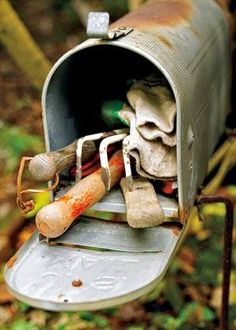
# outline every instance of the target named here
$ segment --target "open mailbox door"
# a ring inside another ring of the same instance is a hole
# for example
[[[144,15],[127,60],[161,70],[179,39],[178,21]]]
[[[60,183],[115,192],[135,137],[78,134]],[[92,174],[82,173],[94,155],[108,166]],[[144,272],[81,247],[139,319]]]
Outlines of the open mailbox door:
[[[11,292],[19,299],[31,305],[50,310],[90,310],[108,307],[134,299],[152,290],[162,279],[174,254],[186,232],[197,191],[206,175],[208,161],[224,129],[224,122],[229,108],[230,68],[229,30],[224,12],[214,1],[196,0],[161,1],[153,0],[147,2],[139,11],[131,13],[114,23],[108,35],[100,28],[101,38],[90,39],[74,48],[60,58],[49,74],[45,83],[42,100],[46,146],[48,151],[53,151],[63,147],[82,136],[108,130],[99,115],[103,101],[123,95],[127,82],[131,79],[140,79],[153,73],[167,81],[176,102],[177,170],[177,198],[158,196],[164,215],[165,222],[160,226],[138,229],[131,228],[126,222],[126,204],[119,188],[114,188],[100,201],[91,207],[86,214],[80,217],[78,222],[60,237],[53,239],[42,238],[37,231],[9,262],[5,272],[5,278]],[[64,183],[62,188],[53,195],[54,200],[66,191]],[[119,218],[119,222],[103,221]]]

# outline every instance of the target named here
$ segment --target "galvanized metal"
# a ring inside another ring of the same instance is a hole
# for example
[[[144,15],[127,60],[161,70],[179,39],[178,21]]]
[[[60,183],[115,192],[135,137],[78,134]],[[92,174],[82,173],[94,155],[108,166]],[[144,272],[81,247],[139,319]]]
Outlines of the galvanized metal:
[[[106,194],[104,198],[90,208],[92,210],[107,212],[118,213],[125,214],[127,210],[123,195],[120,189],[114,188],[111,191]],[[175,199],[166,197],[160,194],[157,194],[157,196],[163,209],[165,217],[165,221],[173,221],[178,219],[178,205]]]
[[[80,221],[67,232],[60,237],[52,240],[53,244],[64,244],[80,248],[96,248],[100,250],[134,253],[153,253],[165,250],[165,244],[169,237],[168,231],[162,227],[160,231],[157,227],[149,228],[145,228],[141,231],[130,227],[127,223],[107,223],[106,221],[90,219],[81,217]]]
[[[224,122],[229,106],[230,76],[230,60],[228,24],[223,11],[213,0],[153,0],[146,3],[139,11],[129,14],[112,25],[107,37],[91,39],[77,46],[61,57],[51,70],[45,83],[42,97],[45,138],[48,151],[59,149],[79,137],[108,129],[99,117],[99,111],[104,100],[124,97],[128,79],[141,79],[152,72],[166,78],[173,93],[177,107],[177,138],[178,202],[166,199],[166,208],[162,204],[166,217],[171,220],[174,213],[182,222],[186,221],[194,202],[197,191],[207,172],[207,162],[224,128]],[[152,289],[159,283],[187,229],[186,222],[182,229],[165,228],[161,226],[154,228],[155,233],[161,238],[162,252],[114,252],[109,235],[104,235],[102,243],[96,242],[96,247],[104,249],[103,251],[79,250],[65,246],[50,246],[39,241],[37,233],[24,245],[6,271],[5,276],[10,290],[20,299],[35,306],[53,310],[97,309],[125,302],[136,298]],[[124,201],[120,201],[117,195],[112,195],[112,190],[101,202],[96,204],[92,209],[121,214],[126,211]],[[83,285],[79,287],[72,287],[75,278],[82,281]],[[122,240],[123,231],[116,228],[116,236]],[[83,241],[84,248],[90,246],[87,238]],[[72,244],[77,238],[68,234],[68,241],[74,237]],[[99,228],[94,224],[99,236]],[[108,230],[111,223],[106,223]],[[113,31],[112,38],[108,35]],[[105,247],[111,251],[104,251]]]
[[[180,241],[181,231],[172,230],[167,228],[154,229],[159,240],[147,244],[156,244],[156,248],[161,252],[143,253],[133,252],[95,251],[71,248],[67,246],[49,246],[45,243],[38,241],[38,233],[34,234],[30,240],[19,250],[17,254],[8,265],[5,272],[5,278],[11,292],[19,299],[33,306],[51,310],[88,310],[99,309],[126,302],[152,290],[161,279],[167,268],[170,259]],[[104,235],[103,240],[105,245],[106,239],[111,240],[111,235],[110,223],[103,223],[103,230],[106,225],[106,230],[110,235]],[[136,249],[140,249],[139,235],[146,237],[138,230],[133,238],[136,242]],[[72,284],[75,279],[82,281],[81,287],[74,287]],[[98,229],[91,221],[88,230]],[[129,244],[130,234],[123,240],[128,239],[126,245]]]
[[[219,137],[223,133],[226,114],[229,108],[230,68],[229,30],[225,14],[218,4],[213,1],[197,0],[170,0],[165,1],[155,0],[147,2],[139,11],[129,14],[112,24],[111,29],[115,30],[122,26],[133,30],[127,35],[114,40],[91,39],[77,46],[59,59],[52,69],[45,83],[42,100],[43,105],[45,134],[48,149],[55,149],[61,147],[81,135],[88,123],[82,108],[72,103],[84,98],[83,93],[88,93],[87,100],[89,106],[91,101],[89,95],[95,93],[97,98],[96,88],[104,84],[104,98],[107,93],[106,89],[112,85],[117,77],[109,75],[112,70],[122,80],[120,71],[130,57],[137,61],[137,71],[142,72],[144,65],[149,66],[166,77],[172,89],[177,105],[177,147],[178,191],[180,211],[179,217],[183,222],[187,219],[198,189],[206,174],[208,160],[215,147]],[[78,92],[79,98],[74,97],[74,102],[67,98]],[[98,109],[90,110],[90,114],[96,118]],[[126,71],[135,64],[130,60],[126,67]],[[84,86],[89,83],[85,75],[91,78],[92,85]],[[95,61],[94,65],[86,60],[91,58]],[[72,72],[76,67],[77,74],[72,77]],[[106,82],[104,77],[110,77],[110,83]],[[112,66],[107,63],[109,57],[112,62]],[[85,78],[87,83],[82,85]],[[97,104],[101,101],[98,97]]]

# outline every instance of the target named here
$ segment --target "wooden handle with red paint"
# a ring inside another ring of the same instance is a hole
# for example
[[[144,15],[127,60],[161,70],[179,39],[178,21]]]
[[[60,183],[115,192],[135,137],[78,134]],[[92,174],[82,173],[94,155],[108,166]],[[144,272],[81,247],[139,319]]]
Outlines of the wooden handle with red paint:
[[[106,190],[102,177],[102,168],[100,168],[77,183],[62,197],[42,208],[38,213],[36,217],[36,225],[39,231],[45,236],[51,238],[57,237],[64,233],[76,218],[105,196]],[[109,167],[111,175],[111,187],[121,180],[124,174],[124,166],[122,153],[121,149],[113,155],[109,161]]]

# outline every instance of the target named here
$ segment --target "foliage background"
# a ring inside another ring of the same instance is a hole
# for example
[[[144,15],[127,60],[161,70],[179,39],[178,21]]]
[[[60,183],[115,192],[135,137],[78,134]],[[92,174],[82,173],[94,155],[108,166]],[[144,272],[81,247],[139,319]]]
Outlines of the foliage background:
[[[7,292],[2,273],[5,263],[18,247],[30,236],[34,229],[33,217],[23,218],[15,207],[15,189],[16,173],[20,158],[24,155],[34,155],[44,150],[40,97],[41,91],[33,88],[31,83],[13,61],[0,44],[0,198],[0,265],[1,269],[0,282],[0,330],[38,330],[125,329],[132,330],[179,329],[183,330],[200,329],[217,329],[219,325],[219,316],[222,275],[221,271],[222,253],[222,238],[224,209],[222,205],[209,206],[202,208],[202,213],[207,220],[203,223],[196,220],[193,224],[186,240],[170,267],[167,275],[161,284],[151,294],[133,302],[115,308],[94,312],[53,313],[33,308],[21,302],[17,301]],[[126,0],[119,1],[97,0],[99,1],[34,0],[30,1],[14,0],[11,3],[39,46],[44,52],[52,64],[65,52],[85,39],[85,31],[86,11],[91,10],[106,10],[110,12],[113,20],[124,14],[128,9],[128,4]],[[236,330],[236,272],[234,266],[231,278],[230,313],[231,328]],[[236,194],[235,178],[232,173],[227,178],[220,192],[232,196],[235,200]],[[233,262],[236,266],[236,231],[234,228],[234,241]],[[38,206],[43,205],[48,199],[48,195],[43,195],[38,200]],[[36,184],[29,181],[29,185]]]

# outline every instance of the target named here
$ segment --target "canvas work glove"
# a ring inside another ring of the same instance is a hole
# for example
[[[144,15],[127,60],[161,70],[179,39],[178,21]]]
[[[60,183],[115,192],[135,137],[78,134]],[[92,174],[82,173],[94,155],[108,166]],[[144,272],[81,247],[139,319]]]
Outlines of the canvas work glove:
[[[144,139],[148,140],[161,139],[163,143],[169,146],[176,146],[175,120],[176,114],[176,105],[170,92],[166,87],[158,86],[145,86],[141,81],[137,81],[131,88],[128,92],[127,95],[128,100],[132,108],[135,112],[136,118],[136,128]]]
[[[128,152],[135,160],[137,173],[143,177],[156,180],[159,179],[164,180],[168,180],[172,178],[176,177],[177,173],[176,162],[176,146],[171,147],[162,143],[162,141],[157,139],[153,140],[146,140],[139,132],[136,128],[137,126],[137,120],[134,112],[127,104],[120,112],[120,116],[125,120],[129,122],[130,128],[130,139],[128,147]]]

